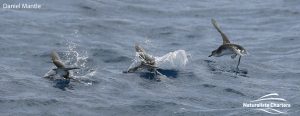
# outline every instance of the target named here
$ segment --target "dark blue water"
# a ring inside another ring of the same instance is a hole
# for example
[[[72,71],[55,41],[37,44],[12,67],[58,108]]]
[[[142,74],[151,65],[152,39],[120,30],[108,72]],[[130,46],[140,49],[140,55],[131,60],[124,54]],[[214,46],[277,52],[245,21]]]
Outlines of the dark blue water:
[[[249,0],[245,1],[235,0],[189,0],[185,1],[171,0],[50,0],[1,0],[0,3],[37,3],[42,4],[42,9],[6,9],[0,8],[0,116],[13,115],[98,115],[152,116],[157,115],[171,116],[194,115],[212,116],[219,115],[225,116],[250,115],[270,115],[264,112],[242,107],[243,102],[248,102],[270,93],[277,93],[292,105],[286,114],[296,116],[300,114],[300,32],[300,0]],[[148,78],[146,72],[124,74],[121,72],[127,69],[135,57],[134,48],[134,43],[139,43],[151,54],[155,56],[162,56],[170,52],[181,49],[187,52],[189,60],[184,69],[163,72],[172,75],[164,78],[160,83]],[[215,18],[223,30],[233,43],[239,44],[246,48],[250,54],[242,58],[240,66],[242,72],[235,76],[234,70],[238,59],[233,60],[228,56],[217,58],[209,58],[208,55],[222,43],[220,36],[210,23],[211,18]],[[52,50],[56,50],[68,66],[77,66],[82,69],[74,71],[74,75],[80,78],[81,82],[52,81],[42,77],[49,71],[54,68],[49,55]]]

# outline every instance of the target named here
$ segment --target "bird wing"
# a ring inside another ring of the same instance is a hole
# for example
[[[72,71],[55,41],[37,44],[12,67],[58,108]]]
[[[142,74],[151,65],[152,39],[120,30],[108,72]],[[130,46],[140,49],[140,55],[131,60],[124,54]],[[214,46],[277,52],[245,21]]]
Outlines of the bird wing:
[[[67,71],[70,70],[79,69],[81,69],[77,67],[74,67],[70,68],[62,68],[62,69]]]
[[[138,52],[139,57],[142,61],[149,62],[155,62],[155,59],[150,55],[145,52],[145,51],[140,45],[136,44],[135,43],[135,47],[137,54]]]
[[[144,66],[142,67],[154,69],[156,69],[160,68],[154,65],[148,64],[143,63],[142,65]]]
[[[139,44],[135,44],[135,48],[136,52],[145,52],[145,51]]]
[[[58,68],[64,68],[65,66],[64,65],[60,60],[60,58],[58,54],[54,51],[52,51],[51,56],[52,61],[56,66]]]
[[[221,30],[216,21],[217,20],[211,19],[211,21],[213,25],[216,29],[221,35],[223,40],[223,44],[231,43],[230,42],[228,38]]]
[[[54,51],[53,52],[52,50],[51,55],[52,60],[60,60],[60,58],[58,54]]]
[[[137,70],[141,69],[141,65],[138,65],[138,66],[130,68],[127,70],[127,73],[132,73],[137,71]]]
[[[241,50],[235,47],[232,48],[233,50],[237,55],[243,56],[245,55],[241,53]]]

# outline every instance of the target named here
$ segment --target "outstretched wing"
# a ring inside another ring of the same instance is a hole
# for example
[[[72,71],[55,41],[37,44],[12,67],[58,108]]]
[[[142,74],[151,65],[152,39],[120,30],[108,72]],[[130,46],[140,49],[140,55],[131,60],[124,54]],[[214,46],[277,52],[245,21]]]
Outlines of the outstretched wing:
[[[147,63],[154,64],[155,62],[155,61],[154,57],[153,57],[145,52],[145,51],[140,45],[136,44],[135,43],[135,47],[137,54],[138,52],[139,57],[142,61],[149,62]]]
[[[127,73],[131,73],[135,72],[140,69],[141,69],[141,65],[139,65],[128,69],[126,72]]]
[[[236,47],[231,48],[233,49],[233,51],[238,55],[243,56],[246,55],[241,53],[242,51]]]
[[[160,68],[154,65],[143,63],[142,62],[142,66],[148,69],[157,69]]]
[[[81,69],[77,67],[74,67],[70,68],[61,68],[67,71],[70,70],[79,69]]]
[[[211,21],[213,25],[216,29],[221,35],[223,40],[223,44],[231,43],[230,42],[228,38],[221,30],[217,23],[214,19],[211,19]]]
[[[136,52],[145,52],[145,51],[139,44],[135,44],[135,48]]]
[[[58,68],[64,68],[65,67],[63,63],[61,62],[58,54],[54,51],[51,52],[51,57],[52,61],[56,66]]]

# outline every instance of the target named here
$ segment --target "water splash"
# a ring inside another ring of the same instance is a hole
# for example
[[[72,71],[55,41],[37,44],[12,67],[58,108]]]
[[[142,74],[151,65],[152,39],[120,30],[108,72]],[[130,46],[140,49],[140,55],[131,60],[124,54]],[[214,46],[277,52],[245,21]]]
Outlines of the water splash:
[[[78,45],[75,43],[70,41],[65,44],[68,46],[67,51],[61,52],[57,52],[61,54],[60,55],[62,62],[68,67],[77,67],[81,69],[70,71],[70,76],[77,80],[76,81],[85,85],[92,85],[92,83],[90,80],[96,73],[96,71],[92,66],[88,65],[88,55],[87,51],[82,50],[78,49]],[[51,75],[55,75],[55,73],[52,69],[57,68],[54,66],[52,66],[50,70],[46,73],[44,77],[47,77]],[[57,78],[56,76],[55,78]]]
[[[71,41],[69,42],[67,42],[68,49],[65,53],[66,59],[67,57],[67,62],[73,67],[77,67],[81,69],[79,70],[74,70],[72,75],[72,72],[71,74],[74,78],[79,80],[79,82],[84,84],[87,85],[92,85],[92,83],[88,80],[96,74],[96,70],[92,67],[88,65],[88,55],[87,51],[81,50],[78,48],[78,44],[75,43]]]
[[[72,64],[74,66],[81,68],[87,68],[87,60],[88,58],[87,51],[83,51],[76,48],[79,46],[75,43],[73,42],[69,42],[67,43],[68,49],[65,53],[66,58],[67,56],[67,61],[70,65]]]
[[[155,59],[158,67],[165,69],[173,69],[177,70],[181,69],[185,67],[188,61],[188,56],[185,51],[186,50],[175,50],[177,51],[167,53],[167,54],[160,57],[156,57]]]

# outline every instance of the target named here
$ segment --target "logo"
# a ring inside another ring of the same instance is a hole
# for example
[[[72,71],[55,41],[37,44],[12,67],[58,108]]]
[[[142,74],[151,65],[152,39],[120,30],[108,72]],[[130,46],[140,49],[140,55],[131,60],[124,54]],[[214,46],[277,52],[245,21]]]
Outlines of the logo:
[[[246,108],[250,108],[254,110],[258,110],[271,114],[287,114],[288,110],[291,106],[291,104],[289,104],[287,100],[284,99],[279,97],[278,93],[272,93],[261,97],[256,100],[251,101],[246,103],[243,103],[243,107]]]

